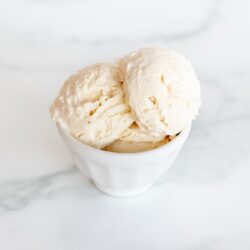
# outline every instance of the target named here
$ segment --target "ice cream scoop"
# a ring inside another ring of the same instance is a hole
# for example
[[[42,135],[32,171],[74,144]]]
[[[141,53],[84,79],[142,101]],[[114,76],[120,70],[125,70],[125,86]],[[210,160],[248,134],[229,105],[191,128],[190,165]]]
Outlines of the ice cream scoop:
[[[64,129],[81,142],[97,148],[102,148],[110,144],[114,141],[119,138],[122,133],[134,122],[130,111],[130,107],[124,102],[124,92],[118,78],[118,70],[116,66],[111,64],[96,64],[83,69],[70,77],[65,83],[56,99],[52,105],[50,111],[53,118]]]
[[[177,52],[169,49],[151,48],[144,48],[131,53],[119,60],[119,66],[121,70],[120,78],[124,82],[123,86],[126,94],[126,99],[131,108],[133,116],[138,125],[146,132],[155,136],[174,135],[183,130],[196,116],[200,105],[200,85],[195,73],[189,61]]]
[[[169,137],[167,136],[160,141],[143,141],[139,142],[133,141],[126,141],[118,139],[109,145],[105,148],[103,148],[107,151],[121,153],[133,153],[146,151],[154,149],[166,144],[170,141]]]
[[[113,152],[125,153],[129,153],[140,152],[150,150],[158,147],[165,144],[170,141],[170,140],[169,136],[154,136],[151,134],[147,133],[139,128],[139,126],[134,122],[130,127],[123,132],[119,138],[105,148],[103,149],[105,150]]]

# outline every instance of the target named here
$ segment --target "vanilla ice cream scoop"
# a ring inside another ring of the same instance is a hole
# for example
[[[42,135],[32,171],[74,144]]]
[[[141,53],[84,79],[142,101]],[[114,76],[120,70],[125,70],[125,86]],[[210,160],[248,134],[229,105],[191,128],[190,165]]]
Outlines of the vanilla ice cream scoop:
[[[166,144],[170,141],[169,137],[165,137],[164,139],[158,142],[149,142],[151,141],[139,142],[129,141],[117,140],[115,141],[105,148],[104,149],[104,150],[112,152],[123,153],[134,153],[146,151],[151,150],[157,148]]]
[[[145,151],[153,149],[165,144],[171,140],[168,136],[155,136],[140,129],[138,125],[134,122],[133,124],[120,135],[119,139],[115,140],[112,144],[108,145],[104,150],[113,152],[126,153],[124,152],[129,153]]]
[[[124,131],[120,136],[119,139],[123,141],[138,142],[157,142],[162,140],[163,138],[164,140],[165,135],[155,136],[142,130],[141,129],[136,123],[135,121],[131,126]]]
[[[191,65],[184,57],[175,51],[166,49],[152,48],[146,48],[130,53],[118,62],[121,72],[120,76],[123,84],[126,95],[126,99],[131,108],[134,119],[144,131],[155,136],[174,135],[183,130],[194,119],[198,112],[200,105],[200,87],[199,82]]]
[[[50,111],[53,118],[59,125],[80,141],[96,148],[102,148],[110,144],[115,140],[119,138],[122,133],[134,122],[130,111],[130,107],[124,102],[124,92],[118,78],[118,68],[111,64],[96,64],[83,69],[72,76],[66,81],[58,96],[52,105]]]

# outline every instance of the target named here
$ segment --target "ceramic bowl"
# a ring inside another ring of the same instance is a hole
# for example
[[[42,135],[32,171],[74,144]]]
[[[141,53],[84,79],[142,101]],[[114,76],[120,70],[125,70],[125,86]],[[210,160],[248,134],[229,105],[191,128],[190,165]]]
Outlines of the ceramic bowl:
[[[62,138],[71,155],[74,162],[81,172],[93,181],[96,187],[105,193],[114,196],[131,196],[139,194],[145,191],[152,186],[155,181],[168,170],[174,161],[187,138],[191,129],[191,123],[174,139],[167,144],[153,150],[135,153],[117,153],[100,150],[81,143],[69,134],[57,124],[57,127]]]

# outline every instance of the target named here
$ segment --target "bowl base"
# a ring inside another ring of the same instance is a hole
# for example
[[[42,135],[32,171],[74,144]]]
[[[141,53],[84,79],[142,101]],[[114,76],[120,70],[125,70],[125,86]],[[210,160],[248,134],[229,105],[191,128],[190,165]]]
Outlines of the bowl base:
[[[154,183],[151,183],[148,185],[138,188],[127,190],[116,190],[108,188],[102,186],[97,183],[94,182],[94,185],[101,191],[106,194],[117,197],[126,197],[133,196],[141,194],[149,189],[153,184]]]

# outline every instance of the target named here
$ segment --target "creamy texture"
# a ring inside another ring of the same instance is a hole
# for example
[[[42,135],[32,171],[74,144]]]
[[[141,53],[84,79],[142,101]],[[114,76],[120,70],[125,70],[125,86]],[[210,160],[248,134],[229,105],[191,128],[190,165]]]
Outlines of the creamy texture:
[[[190,63],[178,53],[172,50],[153,48],[146,48],[131,53],[121,59],[115,64],[96,64],[83,69],[72,76],[66,81],[50,110],[53,118],[60,126],[81,142],[97,148],[115,152],[138,152],[153,149],[169,142],[172,137],[181,131],[196,117],[200,104],[200,91],[199,82]]]
[[[91,146],[98,148],[102,148],[110,144],[120,136],[133,122],[129,106],[124,103],[124,92],[118,79],[118,69],[111,64],[96,64],[79,71],[68,79],[65,83],[54,103],[51,105],[51,114],[54,120],[56,121],[73,136],[80,141]]]
[[[162,140],[166,136],[153,136],[153,135],[142,130],[141,130],[139,126],[134,122],[133,124],[120,135],[119,139],[123,141],[134,142],[157,142]]]
[[[174,135],[184,129],[196,116],[200,105],[200,89],[199,82],[190,63],[182,56],[178,53],[172,50],[151,48],[146,48],[130,53],[119,61],[119,66],[121,69],[120,77],[123,82],[127,101],[131,108],[135,120],[144,131],[155,136]]]
[[[140,141],[142,142],[131,141],[117,140],[105,148],[104,149],[104,150],[113,152],[124,153],[132,153],[146,151],[154,149],[164,145],[170,141],[170,138],[167,136],[160,141]]]
[[[171,140],[169,136],[160,136],[156,137],[151,134],[147,133],[140,129],[138,125],[134,122],[130,127],[121,134],[120,138],[105,148],[105,150],[113,152],[126,153],[138,152],[150,150],[161,146],[167,143]]]

